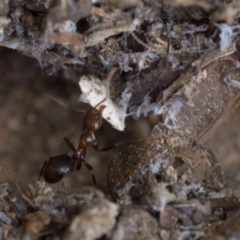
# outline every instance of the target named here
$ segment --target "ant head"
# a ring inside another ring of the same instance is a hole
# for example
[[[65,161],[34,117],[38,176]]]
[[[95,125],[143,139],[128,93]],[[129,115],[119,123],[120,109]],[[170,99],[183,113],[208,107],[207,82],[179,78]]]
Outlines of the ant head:
[[[46,182],[51,183],[56,183],[63,179],[63,177],[69,174],[74,171],[75,167],[75,162],[72,158],[67,155],[60,155],[58,156],[49,158],[43,170],[43,176]]]
[[[103,111],[106,107],[106,105],[102,105],[98,108],[98,112],[102,113]]]

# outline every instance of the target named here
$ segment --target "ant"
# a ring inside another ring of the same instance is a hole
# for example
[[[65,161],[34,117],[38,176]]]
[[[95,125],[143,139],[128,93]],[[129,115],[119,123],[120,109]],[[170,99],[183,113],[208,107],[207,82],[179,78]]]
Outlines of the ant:
[[[87,148],[92,147],[98,151],[108,151],[122,144],[117,144],[100,149],[99,148],[98,143],[94,134],[94,132],[100,128],[102,124],[102,113],[106,106],[101,104],[107,99],[105,98],[99,102],[96,106],[90,109],[85,115],[83,121],[83,132],[80,138],[79,143],[77,148],[75,148],[68,138],[65,137],[64,140],[69,147],[73,152],[72,157],[65,155],[60,155],[55,157],[51,157],[45,161],[40,172],[38,180],[40,180],[42,176],[46,182],[51,183],[56,183],[62,180],[66,176],[75,171],[79,171],[83,163],[91,173],[94,184],[96,187],[96,179],[93,170],[92,165],[88,164],[86,160]],[[117,69],[112,69],[114,70],[110,74],[110,78],[116,70]]]
[[[92,166],[86,162],[86,158],[87,148],[92,147],[98,151],[107,151],[120,145],[117,144],[100,149],[95,136],[94,133],[96,131],[101,127],[102,121],[102,113],[106,106],[101,104],[107,99],[105,98],[93,108],[88,111],[84,117],[83,122],[83,132],[81,136],[80,135],[80,140],[77,148],[75,148],[68,138],[65,137],[64,140],[69,147],[73,152],[72,157],[65,155],[60,155],[55,157],[51,157],[44,163],[39,176],[38,181],[43,176],[46,182],[51,183],[56,183],[63,179],[63,177],[68,175],[75,170],[79,171],[83,163],[91,173],[94,184],[96,187],[96,179],[93,170]]]

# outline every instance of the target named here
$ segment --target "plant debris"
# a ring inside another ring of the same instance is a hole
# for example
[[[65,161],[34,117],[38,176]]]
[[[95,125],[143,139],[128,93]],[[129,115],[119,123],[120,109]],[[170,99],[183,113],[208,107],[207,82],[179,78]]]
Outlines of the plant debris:
[[[94,106],[107,97],[103,115],[117,130],[124,130],[126,117],[131,116],[137,119],[142,116],[146,117],[153,113],[160,117],[147,139],[133,142],[126,151],[113,158],[109,167],[107,179],[111,196],[97,188],[80,186],[76,189],[61,185],[52,188],[43,182],[30,183],[26,192],[22,191],[13,177],[7,170],[0,168],[1,175],[7,175],[16,186],[21,196],[15,197],[7,183],[0,184],[0,239],[85,239],[89,240],[104,239],[122,240],[127,239],[185,239],[236,239],[240,237],[239,220],[240,195],[238,189],[232,189],[225,184],[224,170],[214,153],[203,145],[208,138],[226,118],[230,114],[239,106],[240,91],[239,50],[240,26],[239,28],[240,4],[232,1],[162,0],[130,0],[126,1],[104,0],[45,0],[41,1],[29,0],[3,0],[0,4],[0,45],[20,52],[38,60],[40,66],[47,75],[55,75],[60,73],[73,81],[79,82],[82,94],[80,99]]]

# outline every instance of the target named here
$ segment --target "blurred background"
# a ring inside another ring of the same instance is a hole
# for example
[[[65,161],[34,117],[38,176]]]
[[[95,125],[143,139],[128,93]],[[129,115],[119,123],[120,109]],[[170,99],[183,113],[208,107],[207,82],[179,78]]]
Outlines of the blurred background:
[[[72,111],[56,103],[43,94],[49,94],[65,102],[70,106],[88,110],[91,106],[79,102],[80,91],[77,79],[80,77],[76,75],[73,78],[63,71],[54,76],[49,76],[45,74],[37,60],[22,55],[16,51],[5,48],[0,48],[0,75],[1,79],[0,90],[0,165],[9,171],[24,190],[26,190],[27,184],[35,182],[37,179],[42,166],[47,157],[70,153],[68,146],[63,142],[63,137],[68,137],[77,146],[82,127],[82,122],[83,114]],[[227,181],[228,186],[234,187],[240,183],[240,109],[237,109],[208,140],[205,145],[213,151],[223,166]],[[96,134],[100,147],[110,146],[114,143],[120,143],[147,137],[158,118],[150,113],[148,117],[135,120],[130,117],[127,119],[125,132],[120,132],[114,129],[104,120],[102,127]],[[93,166],[98,185],[98,187],[106,193],[108,193],[107,183],[106,179],[109,160],[125,149],[128,145],[125,145],[108,152],[100,153],[90,149],[87,156],[88,162]],[[72,188],[76,188],[80,185],[93,185],[91,175],[83,166],[80,172],[74,172],[64,181],[67,186]],[[7,177],[1,174],[0,179],[0,183],[10,182]],[[12,189],[16,189],[12,183]]]

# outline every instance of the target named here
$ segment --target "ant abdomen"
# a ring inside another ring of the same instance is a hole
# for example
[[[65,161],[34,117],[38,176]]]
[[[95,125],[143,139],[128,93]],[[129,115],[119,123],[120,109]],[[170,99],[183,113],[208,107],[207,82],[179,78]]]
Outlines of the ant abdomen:
[[[43,166],[42,173],[43,176],[46,182],[51,183],[55,183],[60,181],[65,176],[69,174],[75,170],[75,161],[70,156],[66,155],[61,155],[54,157],[50,157],[45,166]]]

